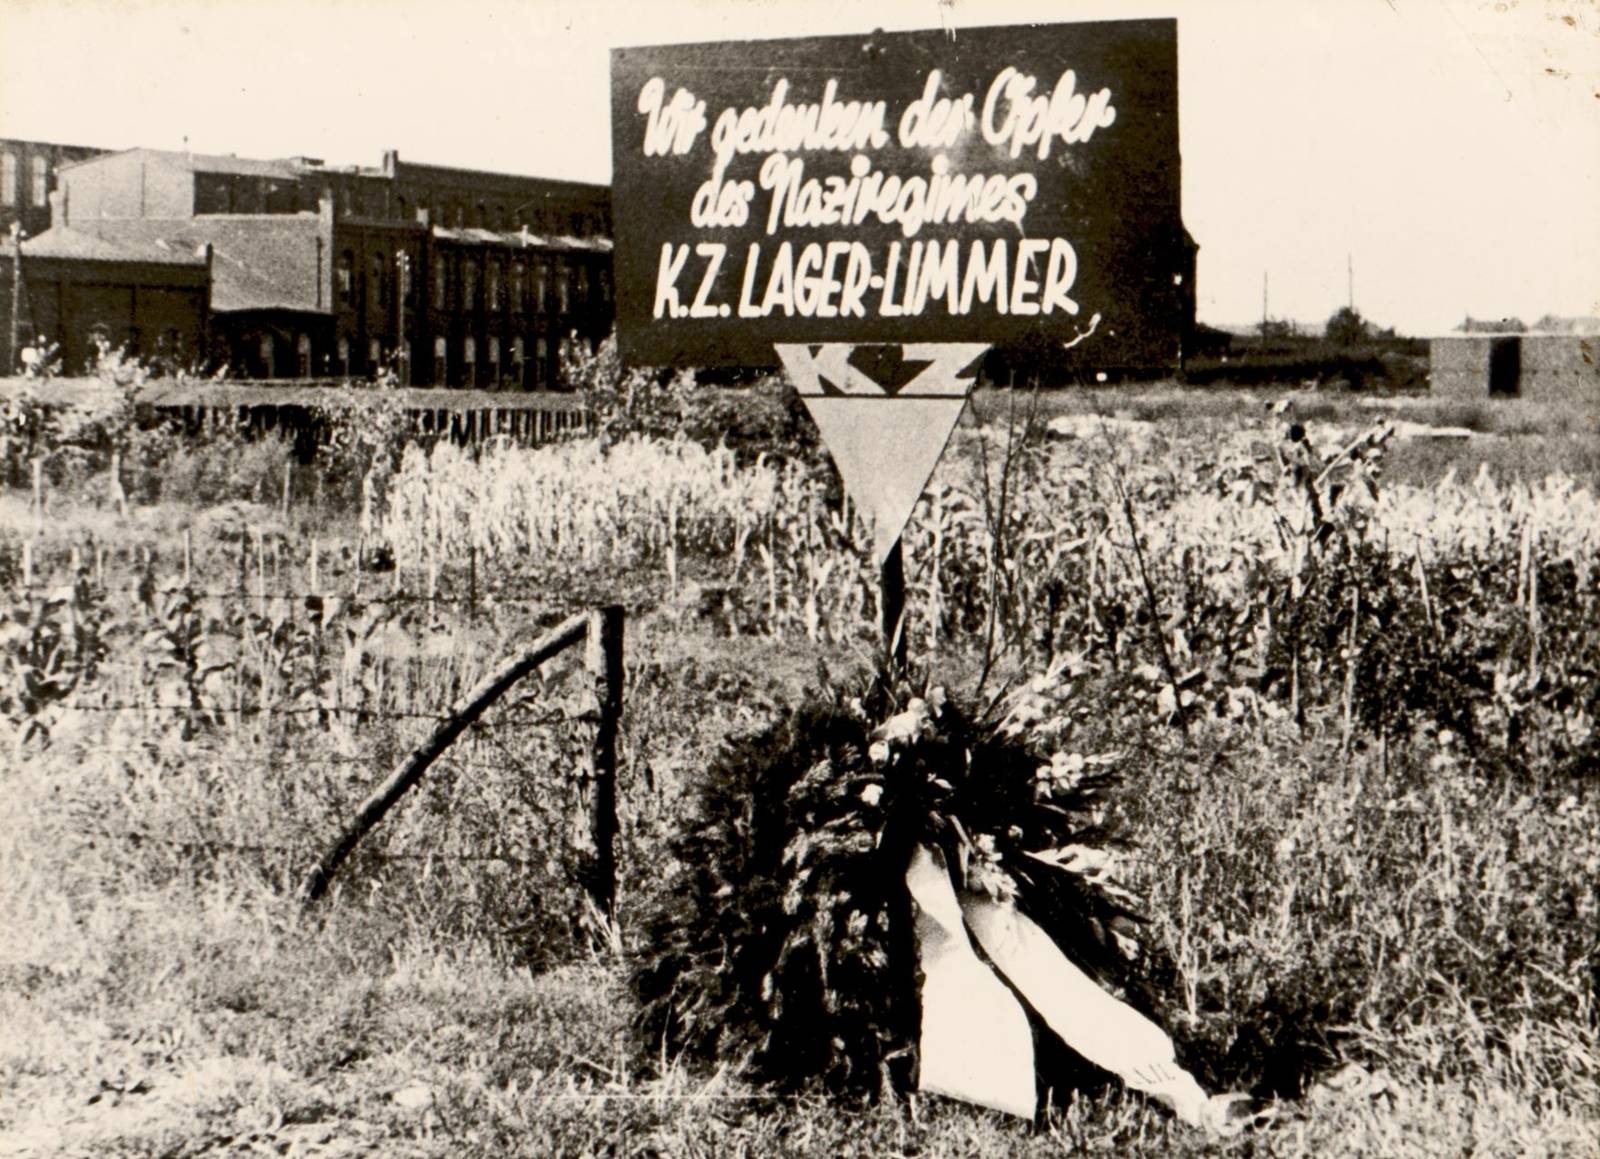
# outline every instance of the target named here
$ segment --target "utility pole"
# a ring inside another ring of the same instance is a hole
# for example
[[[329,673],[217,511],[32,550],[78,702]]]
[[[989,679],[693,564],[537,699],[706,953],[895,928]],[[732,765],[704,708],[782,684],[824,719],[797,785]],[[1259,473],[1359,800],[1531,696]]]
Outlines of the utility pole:
[[[1268,339],[1268,272],[1263,270],[1263,296],[1261,334],[1264,342]]]
[[[20,222],[12,222],[10,235],[13,265],[9,327],[9,336],[8,357],[5,372],[8,376],[15,372],[19,356],[18,346],[20,330],[20,303],[22,284],[22,252],[20,246],[22,231]]]
[[[411,283],[410,255],[402,248],[396,255],[397,273],[395,289],[396,341],[397,357],[400,363],[400,382],[404,387],[411,384],[410,354],[406,338],[406,310],[405,299]]]

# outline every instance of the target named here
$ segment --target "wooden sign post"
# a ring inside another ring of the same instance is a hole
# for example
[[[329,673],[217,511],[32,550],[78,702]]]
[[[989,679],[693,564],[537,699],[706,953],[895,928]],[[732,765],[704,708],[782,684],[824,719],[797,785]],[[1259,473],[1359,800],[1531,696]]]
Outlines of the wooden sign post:
[[[880,630],[883,637],[885,652],[892,667],[904,670],[908,660],[908,648],[906,636],[905,611],[906,606],[904,561],[901,541],[897,538],[880,567]]]

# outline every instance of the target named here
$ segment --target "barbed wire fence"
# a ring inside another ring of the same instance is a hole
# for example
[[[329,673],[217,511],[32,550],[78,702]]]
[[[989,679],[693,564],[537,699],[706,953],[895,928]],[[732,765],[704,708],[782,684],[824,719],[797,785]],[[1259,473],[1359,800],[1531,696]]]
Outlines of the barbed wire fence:
[[[410,884],[452,888],[441,867],[479,867],[466,895],[504,900],[508,891],[533,900],[543,920],[604,929],[614,918],[617,871],[616,745],[621,709],[621,609],[573,613],[529,647],[506,647],[563,612],[564,593],[406,591],[395,582],[374,590],[359,553],[343,571],[317,565],[318,546],[295,553],[261,535],[207,547],[239,550],[238,584],[217,584],[214,549],[200,578],[187,534],[180,550],[28,552],[0,575],[12,594],[11,630],[5,641],[16,690],[4,704],[16,727],[13,751],[54,749],[53,767],[66,762],[165,788],[162,802],[147,789],[124,794],[126,808],[85,809],[77,837],[199,861],[229,856],[273,863],[275,880],[309,902],[325,893],[346,861],[341,884],[375,890],[393,867],[411,867]],[[220,779],[252,786],[229,804],[202,787],[176,788],[185,778],[199,785]],[[527,677],[538,685],[510,691]]]

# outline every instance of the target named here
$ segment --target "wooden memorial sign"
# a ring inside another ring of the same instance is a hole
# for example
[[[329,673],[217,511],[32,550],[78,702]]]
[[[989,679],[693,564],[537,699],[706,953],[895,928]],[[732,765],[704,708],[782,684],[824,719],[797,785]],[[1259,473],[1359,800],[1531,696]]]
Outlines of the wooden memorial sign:
[[[1079,23],[617,49],[612,56],[614,270],[620,354],[633,365],[772,366],[776,344],[955,342],[1070,353],[1096,368],[1173,365],[1184,311],[1178,127],[1176,21],[1164,19]]]
[[[818,425],[847,489],[873,527],[874,555],[885,576],[885,635],[897,639],[903,582],[897,540],[958,419],[987,349],[997,346],[1100,367],[1169,366],[1175,363],[1185,310],[1178,140],[1176,21],[1166,19],[1027,26],[617,49],[612,56],[614,277],[620,354],[632,366],[784,366]]]

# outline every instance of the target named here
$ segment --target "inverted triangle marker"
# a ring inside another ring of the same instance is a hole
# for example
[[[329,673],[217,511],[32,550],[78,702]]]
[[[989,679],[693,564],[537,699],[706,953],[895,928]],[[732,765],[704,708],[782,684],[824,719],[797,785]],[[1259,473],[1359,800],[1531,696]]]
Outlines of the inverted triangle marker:
[[[881,567],[899,538],[946,447],[964,407],[974,379],[961,376],[988,349],[981,344],[948,344],[907,345],[904,358],[927,361],[930,366],[893,396],[847,361],[852,347],[846,344],[815,346],[777,344],[776,349],[815,423],[840,473],[845,488],[872,529],[874,561]]]
[[[874,559],[880,567],[904,529],[941,456],[965,406],[966,399],[897,398],[891,405],[874,399],[842,397],[808,397],[804,400],[838,468],[845,487],[872,529]]]

